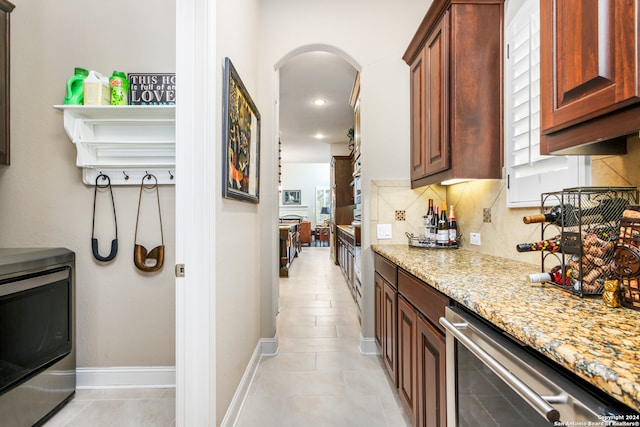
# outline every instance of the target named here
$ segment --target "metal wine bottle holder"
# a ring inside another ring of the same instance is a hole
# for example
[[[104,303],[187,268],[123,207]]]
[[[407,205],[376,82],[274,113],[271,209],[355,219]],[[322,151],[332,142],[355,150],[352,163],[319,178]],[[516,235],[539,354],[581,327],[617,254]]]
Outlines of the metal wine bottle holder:
[[[563,266],[563,275],[569,278],[568,285],[552,284],[582,297],[590,295],[599,295],[603,293],[605,280],[616,277],[611,268],[615,245],[618,237],[620,220],[625,207],[638,203],[638,191],[636,187],[574,187],[555,192],[541,194],[541,213],[546,213],[550,207],[561,206],[561,214],[556,223],[543,223],[541,229],[542,241],[559,235],[561,239],[560,250],[555,253],[541,251],[541,271],[546,272],[558,265]]]

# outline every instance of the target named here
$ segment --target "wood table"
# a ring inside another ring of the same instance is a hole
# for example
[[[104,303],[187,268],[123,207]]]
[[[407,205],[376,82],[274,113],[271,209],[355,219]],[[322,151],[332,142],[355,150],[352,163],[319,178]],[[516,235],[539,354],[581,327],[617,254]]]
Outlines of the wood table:
[[[280,277],[288,277],[288,271],[295,257],[297,257],[300,248],[299,235],[299,223],[284,223],[279,225],[280,251],[280,266],[279,273]]]

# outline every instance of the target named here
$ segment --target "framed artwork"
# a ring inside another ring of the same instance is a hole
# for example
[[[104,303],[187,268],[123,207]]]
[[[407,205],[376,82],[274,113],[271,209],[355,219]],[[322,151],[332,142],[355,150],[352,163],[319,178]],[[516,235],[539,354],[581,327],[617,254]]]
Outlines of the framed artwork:
[[[259,203],[260,125],[260,114],[240,78],[230,59],[226,57],[224,65],[223,100],[223,151],[223,197]]]
[[[283,205],[300,205],[301,203],[301,190],[284,190],[283,193]]]

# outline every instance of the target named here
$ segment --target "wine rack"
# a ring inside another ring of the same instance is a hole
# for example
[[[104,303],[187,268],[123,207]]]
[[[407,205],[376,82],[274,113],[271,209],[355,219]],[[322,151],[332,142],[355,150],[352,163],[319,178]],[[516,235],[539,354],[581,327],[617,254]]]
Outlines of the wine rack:
[[[556,286],[582,297],[593,295],[601,295],[604,289],[604,281],[615,277],[611,264],[618,235],[621,216],[626,207],[638,203],[638,191],[636,187],[577,187],[555,192],[541,194],[541,212],[545,214],[551,207],[560,207],[560,214],[555,222],[543,223],[541,228],[542,240],[551,239],[560,235],[560,249],[556,253],[541,251],[541,270],[546,273],[556,266],[562,266],[562,272],[566,285],[553,283]]]

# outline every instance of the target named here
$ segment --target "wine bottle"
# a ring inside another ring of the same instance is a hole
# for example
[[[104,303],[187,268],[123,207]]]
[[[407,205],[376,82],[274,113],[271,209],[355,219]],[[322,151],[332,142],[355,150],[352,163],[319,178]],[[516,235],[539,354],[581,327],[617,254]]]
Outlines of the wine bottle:
[[[572,279],[573,274],[573,270],[568,266],[558,265],[551,269],[551,271],[547,273],[535,273],[528,276],[530,283],[540,283],[551,282],[559,285],[568,286],[573,286]]]
[[[450,205],[449,215],[448,222],[449,245],[457,245],[457,240],[458,230],[457,223],[454,212],[454,206]]]
[[[546,213],[522,217],[525,224],[549,222],[559,226],[573,226],[578,224],[579,215],[577,209],[572,205],[566,204],[564,205],[558,205],[553,207]]]
[[[434,210],[433,203],[433,199],[428,199],[428,208],[427,213],[425,216],[425,236],[427,241],[435,241],[435,230],[433,227]]]
[[[437,239],[437,233],[439,217],[439,206],[435,206],[434,209],[434,214],[432,218],[431,227],[431,241],[435,243]]]
[[[560,251],[561,247],[561,236],[559,235],[549,239],[544,240],[537,242],[525,243],[521,243],[516,245],[516,250],[519,252],[544,251],[552,252],[556,252]]]
[[[440,209],[440,216],[438,222],[437,237],[436,241],[439,246],[444,246],[448,245],[449,241],[449,235],[447,219],[446,212],[446,202],[442,202]]]
[[[601,200],[584,200],[580,202],[580,208],[570,204],[559,205],[555,206],[546,213],[522,217],[525,224],[548,222],[561,226],[577,226],[581,220],[583,224],[590,224],[614,221],[618,221],[629,202],[623,198],[605,198]]]

